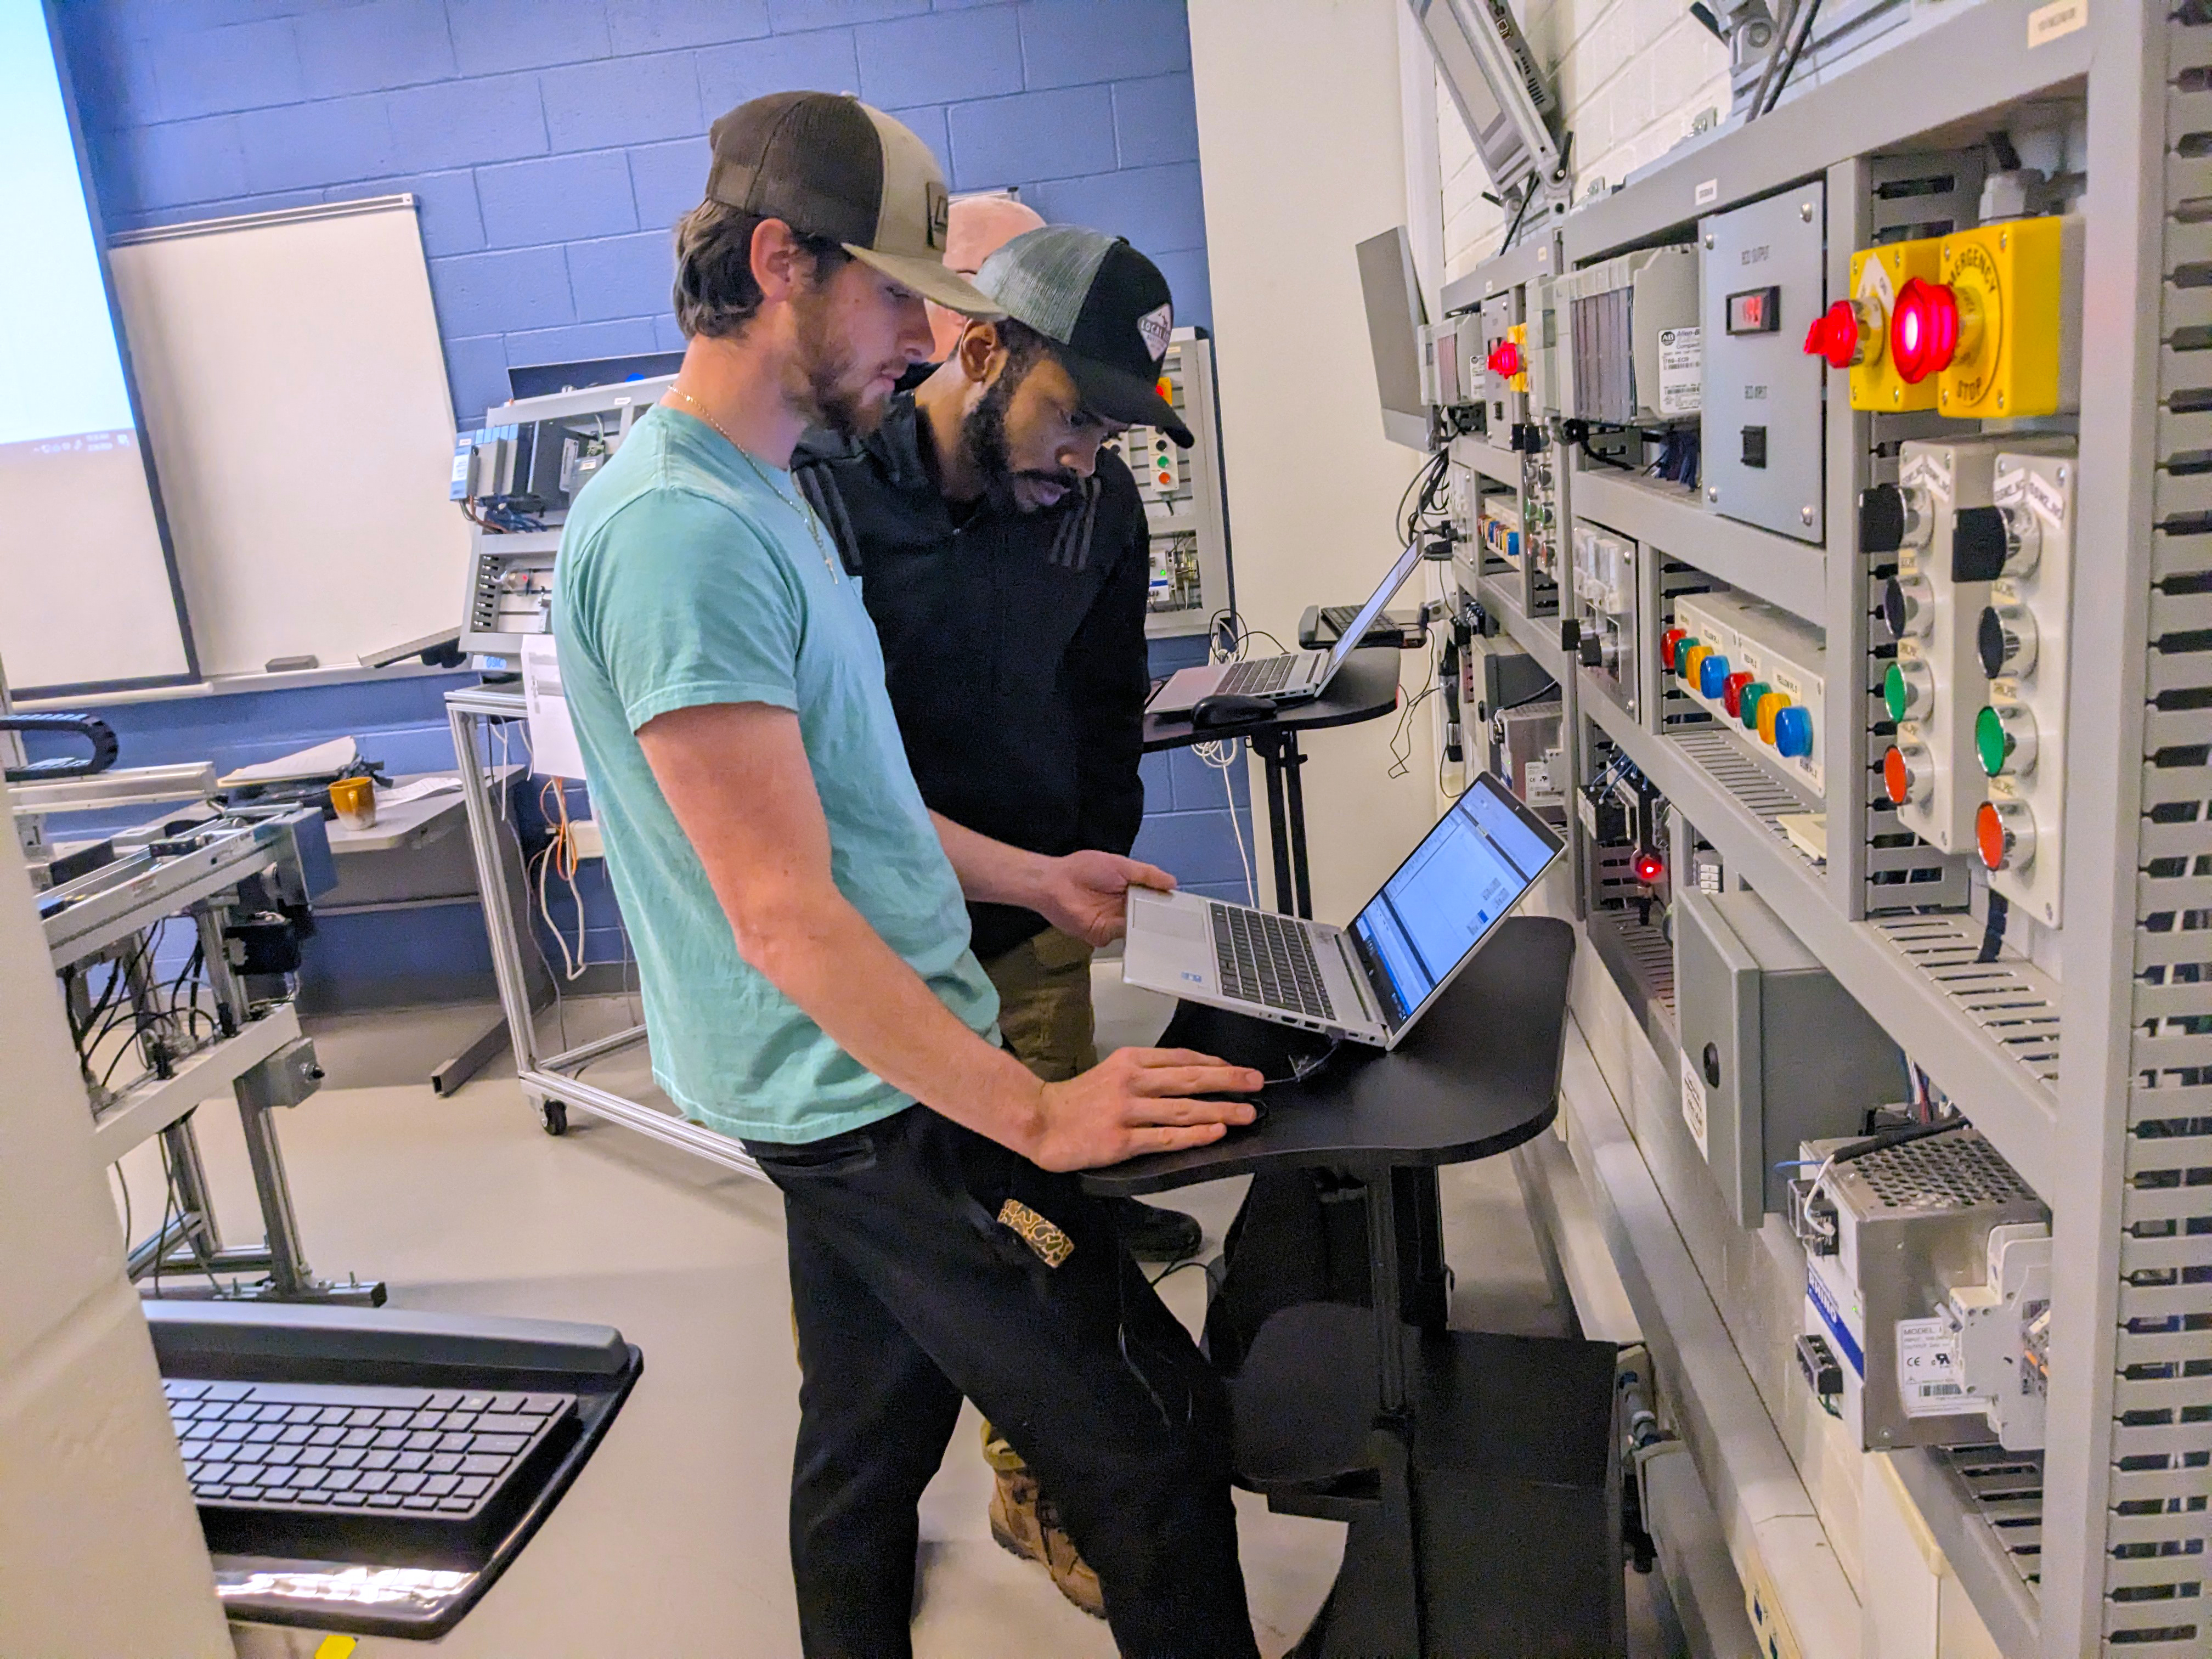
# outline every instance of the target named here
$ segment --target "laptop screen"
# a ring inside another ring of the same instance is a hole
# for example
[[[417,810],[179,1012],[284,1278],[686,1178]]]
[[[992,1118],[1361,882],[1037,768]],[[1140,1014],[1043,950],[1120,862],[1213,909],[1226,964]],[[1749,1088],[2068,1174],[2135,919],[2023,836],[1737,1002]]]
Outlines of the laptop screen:
[[[1394,1028],[1410,1018],[1445,985],[1497,922],[1510,911],[1564,848],[1555,835],[1513,798],[1494,775],[1480,775],[1354,920],[1352,929]]]
[[[1420,559],[1420,545],[1418,538],[1407,546],[1383,581],[1364,604],[1352,626],[1344,629],[1332,647],[1326,673],[1332,677],[1352,651],[1357,648],[1376,618],[1402,586]]]

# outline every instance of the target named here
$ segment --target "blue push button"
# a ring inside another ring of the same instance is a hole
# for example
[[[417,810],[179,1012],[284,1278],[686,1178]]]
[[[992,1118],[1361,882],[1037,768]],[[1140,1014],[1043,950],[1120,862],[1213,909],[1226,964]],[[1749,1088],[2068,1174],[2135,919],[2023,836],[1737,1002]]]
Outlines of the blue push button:
[[[1814,745],[1814,727],[1811,710],[1804,706],[1794,704],[1779,711],[1775,719],[1775,745],[1779,753],[1787,757],[1799,758],[1810,757]]]
[[[1717,699],[1721,696],[1730,670],[1729,659],[1724,656],[1717,653],[1705,657],[1698,665],[1698,690],[1705,697]]]

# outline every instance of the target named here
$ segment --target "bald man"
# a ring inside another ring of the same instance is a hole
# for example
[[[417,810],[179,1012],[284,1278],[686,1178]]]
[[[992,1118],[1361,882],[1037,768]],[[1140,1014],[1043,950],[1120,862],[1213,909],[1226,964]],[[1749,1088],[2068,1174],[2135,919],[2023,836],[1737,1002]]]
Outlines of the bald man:
[[[987,258],[1016,236],[1042,226],[1046,222],[1033,209],[1005,196],[969,196],[956,198],[950,204],[945,258],[948,270],[971,282]],[[941,363],[950,356],[968,319],[931,301],[926,307],[932,329],[933,363]]]

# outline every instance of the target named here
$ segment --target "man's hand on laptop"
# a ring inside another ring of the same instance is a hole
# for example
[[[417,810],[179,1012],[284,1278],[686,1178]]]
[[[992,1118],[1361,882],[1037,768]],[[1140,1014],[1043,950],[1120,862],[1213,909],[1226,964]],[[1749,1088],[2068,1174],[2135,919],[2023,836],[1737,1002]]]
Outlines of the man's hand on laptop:
[[[1034,1163],[1048,1170],[1068,1171],[1107,1166],[1136,1156],[1206,1145],[1221,1138],[1229,1126],[1250,1124],[1256,1114],[1249,1102],[1194,1099],[1200,1094],[1250,1092],[1265,1082],[1261,1073],[1187,1049],[1123,1048],[1072,1080],[1042,1085],[1039,1123],[1033,1146],[1024,1149]]]
[[[1176,887],[1176,878],[1167,872],[1140,861],[1099,851],[1085,850],[1044,861],[1034,908],[1062,931],[1098,946],[1120,938],[1126,929],[1127,890],[1134,885],[1168,892]]]

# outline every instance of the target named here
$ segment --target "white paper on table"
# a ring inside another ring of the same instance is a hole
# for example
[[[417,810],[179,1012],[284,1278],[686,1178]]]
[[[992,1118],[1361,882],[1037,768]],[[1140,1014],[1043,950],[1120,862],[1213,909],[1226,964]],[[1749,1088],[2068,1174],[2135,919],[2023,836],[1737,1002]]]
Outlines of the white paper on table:
[[[527,726],[532,744],[532,775],[583,780],[584,767],[561,680],[555,638],[550,635],[525,634],[520,655]]]
[[[456,775],[433,775],[416,779],[408,783],[380,791],[377,796],[378,805],[386,806],[404,805],[436,794],[459,792],[462,787],[460,779]]]

